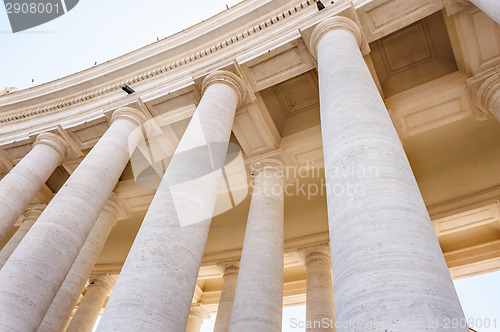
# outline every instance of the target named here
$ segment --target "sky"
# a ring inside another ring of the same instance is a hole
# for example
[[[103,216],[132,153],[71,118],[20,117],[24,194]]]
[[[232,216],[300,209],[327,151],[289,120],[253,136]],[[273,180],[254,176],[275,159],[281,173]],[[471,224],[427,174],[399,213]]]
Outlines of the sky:
[[[13,34],[5,11],[0,7],[0,90],[6,87],[28,88],[92,67],[96,61],[99,64],[156,41],[204,20],[226,9],[226,5],[233,7],[239,0],[222,0],[160,1],[146,0],[136,1],[126,0],[116,1],[80,0],[79,4],[66,14],[50,22],[23,32]],[[496,320],[496,328],[476,328],[480,332],[500,331],[500,272],[456,280],[455,285],[467,318],[473,318],[477,322],[489,320],[492,326]],[[290,327],[290,319],[305,320],[305,306],[284,308],[283,332],[296,332],[302,330]],[[205,321],[202,327],[202,332],[212,331],[215,315],[210,319]]]

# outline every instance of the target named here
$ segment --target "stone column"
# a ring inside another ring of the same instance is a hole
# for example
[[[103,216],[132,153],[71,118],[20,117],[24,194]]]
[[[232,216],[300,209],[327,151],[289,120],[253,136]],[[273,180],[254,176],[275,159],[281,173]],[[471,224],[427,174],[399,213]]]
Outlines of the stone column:
[[[98,327],[98,331],[181,331],[185,329],[217,194],[218,188],[236,109],[244,97],[243,83],[234,73],[217,71],[207,76],[203,83],[203,96],[174,154],[146,215],[119,277],[116,286]]]
[[[0,272],[0,330],[25,332],[37,329],[87,238],[102,208],[110,195],[129,159],[128,144],[128,136],[145,118],[144,114],[132,108],[120,108],[113,113],[110,127],[81,163],[50,203],[9,259]]]
[[[197,303],[192,305],[189,314],[185,330],[185,332],[199,332],[204,319],[206,319],[210,317],[210,315],[206,309],[201,305],[201,304]]]
[[[239,261],[231,261],[229,262],[222,262],[217,265],[223,275],[223,285],[221,295],[219,302],[215,324],[213,332],[228,332],[230,324],[234,299],[235,292],[237,283]]]
[[[36,194],[54,171],[58,165],[60,165],[68,153],[69,146],[60,136],[50,133],[43,133],[38,135],[31,151],[0,181],[0,240],[2,240],[25,210]]]
[[[341,322],[356,321],[387,322],[381,330],[415,332],[444,330],[444,319],[465,319],[444,258],[409,163],[386,108],[360,52],[361,32],[353,21],[343,17],[335,17],[324,21],[316,27],[311,36],[311,49],[318,61],[321,121],[327,191],[328,214],[335,295],[336,319]],[[370,324],[359,327],[360,332],[381,331],[379,326]],[[461,327],[449,331],[467,331]],[[351,331],[348,327],[338,331]]]
[[[469,0],[491,18],[499,24],[500,24],[500,1],[496,0]]]
[[[93,328],[105,301],[114,286],[115,281],[109,274],[99,274],[91,277],[85,294],[77,310],[66,331],[67,332],[92,332]]]
[[[330,249],[327,244],[323,244],[299,249],[298,252],[305,264],[306,272],[306,320],[309,324],[305,326],[307,332],[317,332],[336,331],[335,326],[335,318],[334,297],[332,275]]]
[[[284,165],[274,160],[266,160],[252,165],[251,166],[254,179],[252,196],[244,240],[230,327],[230,331],[234,332],[243,331],[281,331],[282,320],[283,286],[283,254],[284,192]]]
[[[16,232],[0,252],[0,270],[14,251],[21,241],[31,228],[35,222],[41,214],[46,206],[45,204],[36,204],[29,207],[26,216],[18,230]]]
[[[78,256],[65,279],[38,329],[38,332],[56,332],[63,331],[74,308],[81,294],[98,258],[113,227],[115,226],[119,219],[124,219],[120,213],[121,210],[113,196],[108,201],[104,207]]]
[[[468,93],[473,107],[473,112],[478,120],[483,120],[492,116],[500,122],[500,65],[478,74],[467,80]]]

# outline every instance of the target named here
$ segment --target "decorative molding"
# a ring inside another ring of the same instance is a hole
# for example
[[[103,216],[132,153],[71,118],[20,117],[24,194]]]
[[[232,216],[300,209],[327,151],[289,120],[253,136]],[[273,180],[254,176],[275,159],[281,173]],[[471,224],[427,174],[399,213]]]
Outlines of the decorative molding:
[[[498,224],[500,221],[500,211],[498,203],[494,203],[485,206],[460,213],[451,216],[433,220],[432,222],[437,236],[439,237],[469,230],[483,225],[492,224]]]
[[[371,42],[389,34],[395,31],[419,20],[443,8],[443,1],[425,0],[377,0],[373,1],[366,1],[357,6],[356,9],[362,23],[363,34],[367,41]]]
[[[494,272],[500,270],[500,257],[496,257],[488,260],[472,263],[460,266],[448,268],[453,279],[457,279],[469,277],[482,274]]]
[[[467,77],[461,73],[456,72],[411,89],[390,97],[386,99],[386,105],[390,112],[391,117],[402,140],[408,139],[407,138],[462,119],[472,115],[472,108],[467,96],[466,81]]]
[[[430,216],[433,220],[450,216],[456,214],[469,211],[490,204],[497,202],[500,198],[500,185],[495,187],[492,187],[479,192],[474,193],[441,203],[432,205],[427,207]]]

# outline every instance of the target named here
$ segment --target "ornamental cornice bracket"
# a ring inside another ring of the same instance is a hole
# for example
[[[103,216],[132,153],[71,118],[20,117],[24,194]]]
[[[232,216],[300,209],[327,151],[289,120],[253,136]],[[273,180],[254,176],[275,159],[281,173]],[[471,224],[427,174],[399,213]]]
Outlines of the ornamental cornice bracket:
[[[482,121],[496,115],[495,114],[494,105],[493,106],[495,98],[500,98],[500,65],[480,73],[466,81],[468,96],[471,102],[472,107],[472,111],[477,120]]]

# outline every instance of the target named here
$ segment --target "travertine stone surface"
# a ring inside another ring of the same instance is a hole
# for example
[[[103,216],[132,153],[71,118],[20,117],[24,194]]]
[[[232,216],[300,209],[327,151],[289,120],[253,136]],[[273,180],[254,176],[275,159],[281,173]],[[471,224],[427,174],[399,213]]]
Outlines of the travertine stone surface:
[[[209,318],[210,316],[209,312],[201,305],[201,304],[197,303],[192,305],[189,314],[188,320],[186,325],[185,332],[199,332],[202,324],[203,324],[203,319]]]
[[[414,332],[444,330],[445,319],[464,319],[463,313],[445,261],[413,174],[395,129],[361,54],[359,47],[361,41],[359,29],[351,20],[341,17],[335,17],[318,24],[311,37],[311,49],[318,59],[321,119],[327,191],[328,213],[337,322],[364,321],[369,323],[358,325],[356,330],[367,332],[380,330]],[[452,328],[448,331],[467,331],[463,328]],[[341,331],[353,331],[348,327],[337,329]],[[382,329],[377,324],[385,324]]]
[[[317,332],[336,331],[335,326],[335,315],[334,298],[331,263],[330,250],[328,244],[324,244],[298,249],[298,252],[301,256],[305,264],[306,272],[306,323],[306,332]]]
[[[111,197],[102,210],[93,228],[72,267],[65,279],[38,329],[38,332],[54,332],[63,331],[65,326],[84,287],[91,274],[93,268],[110,232],[119,219],[119,208],[115,199]]]
[[[128,136],[145,117],[142,112],[129,108],[120,108],[114,112],[111,126],[102,137],[59,191],[0,271],[0,330],[25,332],[36,330],[45,315],[96,221],[97,217],[109,196],[129,159],[128,144]],[[26,316],[26,310],[29,306],[31,312]]]
[[[0,252],[0,270],[21,241],[31,228],[35,222],[41,214],[46,206],[45,204],[36,204],[29,207],[26,216],[18,230],[16,232]]]
[[[73,318],[70,323],[66,332],[92,332],[93,328],[101,310],[105,300],[110,293],[114,285],[115,281],[109,274],[99,274],[92,276],[89,280],[89,285],[83,298]]]
[[[218,267],[223,274],[223,285],[218,307],[216,319],[213,332],[228,332],[230,324],[237,282],[239,265],[239,261],[231,261],[227,262],[218,263]]]
[[[269,160],[251,166],[254,179],[252,197],[245,234],[230,327],[230,332],[249,331],[281,331],[282,319],[283,284],[283,245],[284,199],[284,175],[283,166],[276,162]]]
[[[20,217],[36,194],[54,171],[57,166],[61,164],[68,152],[69,146],[60,136],[50,133],[43,133],[38,135],[31,151],[0,181],[0,241],[8,233],[19,217]]]
[[[216,72],[207,76],[204,82],[204,94],[177,148],[151,204],[118,279],[117,284],[98,327],[98,331],[181,331],[185,329],[217,194],[221,173],[219,163],[225,159],[229,139],[236,109],[243,97],[242,83],[236,75],[229,72]],[[200,153],[198,149],[206,149],[207,144],[225,144],[226,150],[220,147],[210,152]]]
[[[495,21],[500,24],[500,1],[496,0],[470,0],[471,2],[484,12]]]

